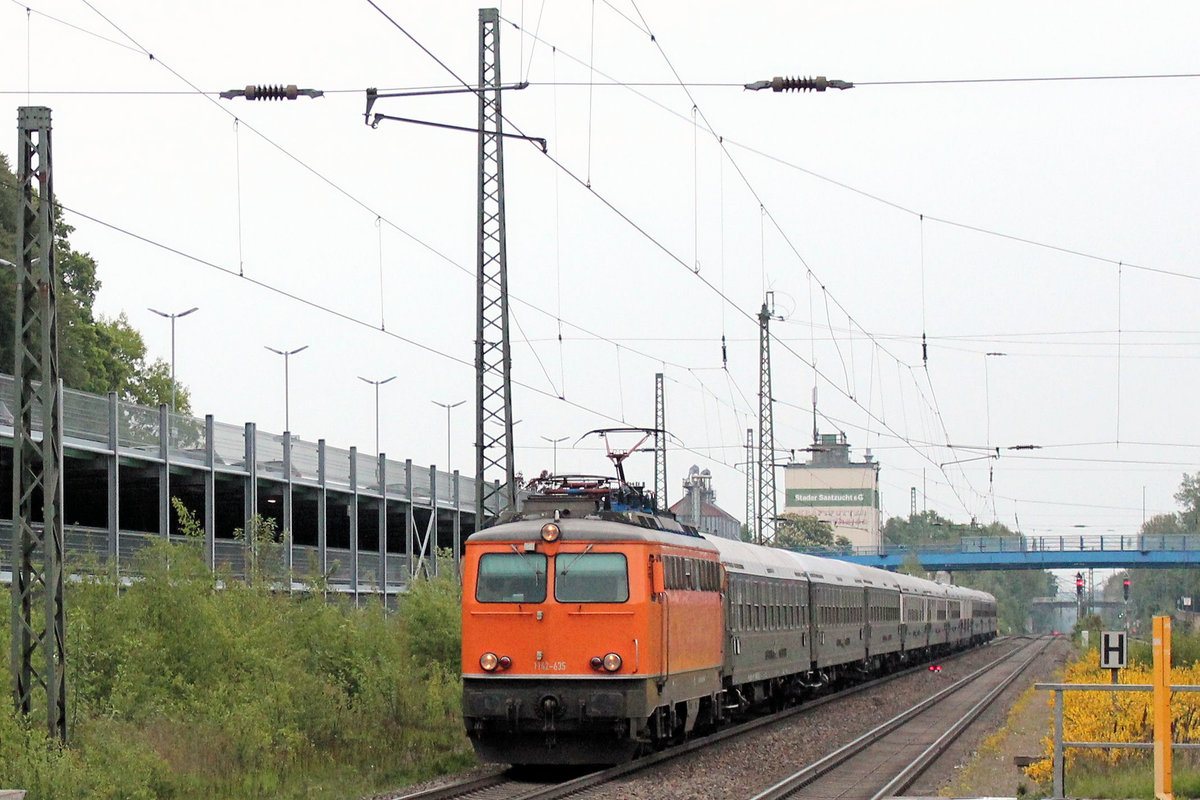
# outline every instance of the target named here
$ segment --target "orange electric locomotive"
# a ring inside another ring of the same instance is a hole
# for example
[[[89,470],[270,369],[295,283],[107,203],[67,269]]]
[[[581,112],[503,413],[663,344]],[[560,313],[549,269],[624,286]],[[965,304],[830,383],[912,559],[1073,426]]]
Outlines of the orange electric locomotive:
[[[624,477],[621,461],[636,449],[609,455],[617,467],[617,479],[583,476],[544,476],[533,483],[522,508],[466,540],[462,645],[464,718],[469,736],[481,760],[518,764],[594,764],[619,762],[755,707],[788,703],[829,687],[896,669],[954,650],[985,643],[996,635],[996,601],[990,594],[852,564],[704,535],[655,509],[654,499]]]
[[[716,548],[690,527],[653,513],[652,501],[636,487],[609,478],[568,476],[545,479],[517,518],[470,536],[464,561],[463,636],[464,715],[469,736],[482,760],[515,763],[609,763],[631,758],[640,747],[687,733],[698,721],[715,718],[722,689],[722,570]]]

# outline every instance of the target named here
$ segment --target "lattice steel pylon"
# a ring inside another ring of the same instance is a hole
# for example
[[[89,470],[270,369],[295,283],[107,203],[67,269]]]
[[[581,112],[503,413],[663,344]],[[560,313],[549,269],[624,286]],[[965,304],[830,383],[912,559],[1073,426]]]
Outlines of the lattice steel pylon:
[[[773,292],[768,292],[759,314],[760,332],[760,380],[759,403],[758,480],[758,513],[756,525],[756,543],[767,544],[773,540],[775,531],[776,503],[776,486],[774,464],[773,403],[771,384],[770,343],[769,323],[773,315]]]
[[[476,527],[480,528],[489,507],[496,513],[516,506],[516,487],[512,435],[511,370],[506,251],[500,55],[500,30],[498,9],[480,9],[479,46],[479,116],[476,384]]]
[[[757,506],[756,495],[757,460],[755,456],[754,429],[748,428],[746,432],[745,454],[746,486],[745,492],[746,506],[745,524],[748,531],[756,533]]]
[[[655,479],[654,488],[657,508],[665,511],[669,507],[668,499],[666,457],[666,440],[664,374],[656,372],[655,379]]]
[[[57,330],[57,273],[55,261],[50,109],[38,106],[18,108],[18,199],[14,369],[17,410],[14,415],[13,478],[13,543],[11,653],[14,701],[19,714],[31,715],[38,693],[44,694],[49,736],[65,743],[67,737],[63,571],[62,393],[59,378]],[[35,502],[42,503],[42,526],[34,526]],[[34,438],[35,415],[42,431],[40,440]]]

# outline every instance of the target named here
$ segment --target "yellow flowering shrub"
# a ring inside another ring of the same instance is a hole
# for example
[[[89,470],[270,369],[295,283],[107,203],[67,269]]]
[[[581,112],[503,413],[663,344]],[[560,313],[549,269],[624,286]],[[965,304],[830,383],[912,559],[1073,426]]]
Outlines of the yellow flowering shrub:
[[[1064,741],[1095,742],[1153,742],[1152,692],[1127,692],[1069,691],[1063,693]],[[1172,741],[1179,743],[1200,741],[1200,692],[1178,692],[1171,695]],[[1099,668],[1099,652],[1091,649],[1082,660],[1067,667],[1062,683],[1110,683],[1111,671]],[[1129,749],[1097,749],[1067,748],[1064,753],[1068,772],[1080,760],[1101,764],[1115,764],[1135,757],[1140,751]],[[1047,757],[1024,770],[1031,780],[1043,785],[1052,781],[1053,731],[1042,740]],[[1189,666],[1173,667],[1171,674],[1171,685],[1200,685],[1200,662]],[[1152,669],[1148,664],[1120,670],[1120,682],[1127,684],[1152,684]],[[1048,704],[1053,707],[1055,693],[1049,692]]]

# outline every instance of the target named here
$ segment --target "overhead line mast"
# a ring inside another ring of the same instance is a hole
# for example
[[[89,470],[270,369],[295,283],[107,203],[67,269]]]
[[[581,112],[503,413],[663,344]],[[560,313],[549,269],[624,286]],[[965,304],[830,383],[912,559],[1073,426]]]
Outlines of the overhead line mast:
[[[776,520],[776,485],[774,463],[773,402],[771,383],[770,342],[769,322],[774,315],[773,292],[767,292],[759,315],[760,333],[760,363],[758,473],[758,511],[755,540],[759,544],[768,544],[774,539]]]
[[[58,281],[54,245],[54,204],[51,147],[51,110],[45,107],[19,107],[18,201],[14,368],[17,409],[13,424],[13,521],[11,655],[14,700],[18,713],[32,714],[36,689],[44,694],[49,738],[67,742],[66,669],[63,557],[62,389],[59,377],[57,306]],[[35,498],[41,502],[41,526],[35,527]],[[34,439],[35,420],[42,435]]]
[[[476,529],[480,528],[489,508],[497,516],[504,508],[516,508],[516,488],[512,434],[511,371],[507,274],[500,66],[500,31],[498,9],[480,9],[479,40],[479,119],[476,382]]]
[[[654,488],[657,508],[666,511],[669,507],[667,481],[666,454],[666,440],[664,374],[660,372],[655,374],[655,481]]]

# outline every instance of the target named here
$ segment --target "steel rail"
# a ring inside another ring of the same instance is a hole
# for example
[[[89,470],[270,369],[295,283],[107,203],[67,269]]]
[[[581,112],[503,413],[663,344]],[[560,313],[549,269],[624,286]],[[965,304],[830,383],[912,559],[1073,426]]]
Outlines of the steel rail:
[[[611,781],[683,755],[700,750],[760,728],[774,724],[890,682],[924,669],[927,662],[922,663],[811,701],[682,743],[634,760],[517,796],[510,800],[555,800]],[[942,661],[955,660],[976,651],[975,647],[950,656]],[[992,664],[1012,657],[1018,650],[1006,654]],[[992,644],[1007,644],[1011,639],[1003,639]],[[935,698],[945,695],[943,689]]]
[[[959,691],[980,677],[1017,655],[1025,651],[1019,649],[1008,653],[962,678],[956,682],[863,734],[852,741],[756,795],[750,800],[780,800],[800,788],[831,771],[852,757],[919,715],[950,695]],[[1043,651],[1050,640],[1042,644]]]
[[[976,719],[1032,664],[1034,660],[1043,654],[1052,640],[1047,639],[1040,649],[1030,655],[1006,678],[977,702],[921,753],[907,768],[897,775],[870,799],[879,800],[900,794],[913,784],[937,758],[941,756],[971,723]]]
[[[449,784],[394,797],[392,800],[454,800],[458,798],[468,797],[474,793],[491,789],[511,781],[499,772],[456,783]]]

